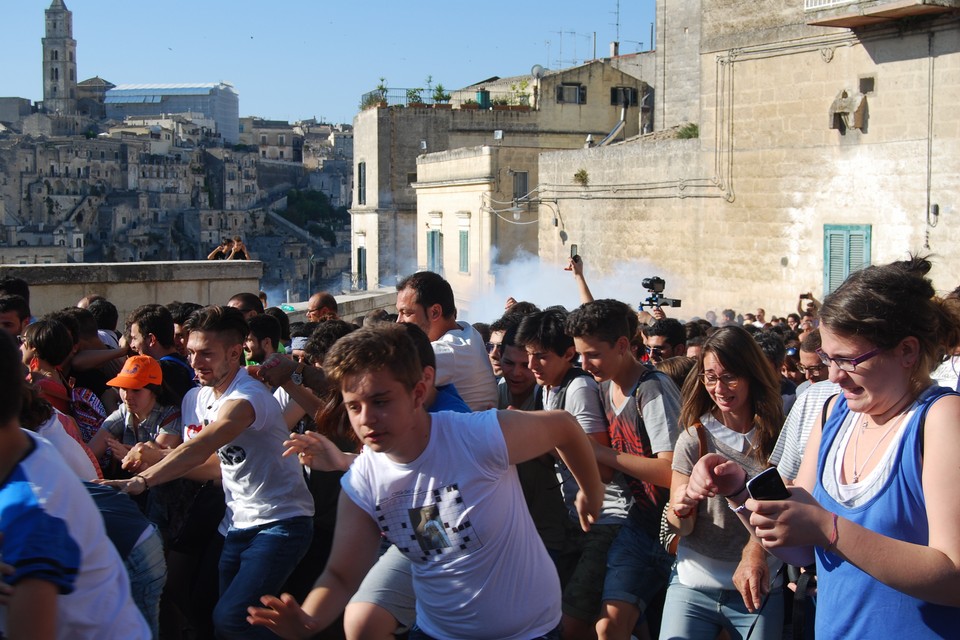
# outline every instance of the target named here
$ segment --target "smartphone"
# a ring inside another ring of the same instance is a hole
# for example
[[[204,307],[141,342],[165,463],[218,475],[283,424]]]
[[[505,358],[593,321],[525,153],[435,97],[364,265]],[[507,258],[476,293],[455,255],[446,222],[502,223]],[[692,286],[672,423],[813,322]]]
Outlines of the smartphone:
[[[570,257],[576,259],[578,256],[578,245],[576,244],[571,244],[570,249]]]
[[[800,300],[801,299],[809,299],[811,298],[811,294],[809,293],[803,293],[799,295]]]
[[[756,500],[783,500],[789,498],[790,494],[783,481],[776,467],[771,467],[756,476],[747,482],[747,489],[751,497]]]

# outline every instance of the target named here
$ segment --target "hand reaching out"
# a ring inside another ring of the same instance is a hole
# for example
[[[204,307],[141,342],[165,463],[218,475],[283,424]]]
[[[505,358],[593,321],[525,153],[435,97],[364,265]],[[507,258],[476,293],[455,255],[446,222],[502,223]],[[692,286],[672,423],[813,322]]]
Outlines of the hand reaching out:
[[[691,498],[697,500],[717,496],[731,496],[741,491],[745,487],[746,479],[746,472],[737,464],[716,453],[708,453],[697,462],[691,475],[686,494]]]
[[[324,436],[318,433],[309,431],[302,434],[294,433],[283,443],[287,448],[282,455],[286,457],[292,455],[297,455],[301,464],[319,471],[346,471],[352,463],[355,456],[341,451],[334,443]]]

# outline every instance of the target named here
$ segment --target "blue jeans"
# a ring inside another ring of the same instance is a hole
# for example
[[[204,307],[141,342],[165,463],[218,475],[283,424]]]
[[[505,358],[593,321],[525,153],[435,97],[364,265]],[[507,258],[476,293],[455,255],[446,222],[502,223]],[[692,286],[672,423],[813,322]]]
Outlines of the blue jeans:
[[[435,640],[424,632],[415,624],[408,633],[408,640]],[[558,626],[546,634],[529,640],[560,640],[561,636],[560,631],[560,627]],[[478,630],[479,634],[483,630]]]
[[[124,562],[129,576],[132,598],[149,625],[154,639],[159,638],[159,623],[160,599],[167,579],[167,571],[162,540],[158,532],[154,529],[151,535],[133,549]]]
[[[659,640],[715,638],[722,627],[727,630],[732,640],[741,640],[749,635],[752,640],[778,640],[782,637],[783,623],[783,597],[781,588],[771,590],[760,613],[751,613],[747,611],[740,593],[734,589],[694,589],[680,584],[675,568],[671,576],[664,606]],[[757,622],[751,634],[749,628]]]
[[[228,640],[250,638],[276,638],[267,628],[250,626],[246,620],[248,606],[260,606],[260,597],[266,594],[278,595],[281,588],[307,550],[312,540],[313,519],[305,516],[276,521],[262,526],[243,529],[230,528],[225,539],[219,563],[219,584],[220,598],[214,610],[214,625],[217,638]]]

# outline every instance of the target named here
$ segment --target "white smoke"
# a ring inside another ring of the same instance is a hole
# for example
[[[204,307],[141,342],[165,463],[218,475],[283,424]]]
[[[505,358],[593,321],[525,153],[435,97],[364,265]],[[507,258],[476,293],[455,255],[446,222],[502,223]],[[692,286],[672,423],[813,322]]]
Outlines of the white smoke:
[[[469,308],[458,313],[458,319],[470,322],[492,322],[503,314],[506,300],[511,297],[518,301],[532,302],[542,309],[550,306],[561,305],[568,310],[573,310],[581,304],[576,281],[572,272],[563,268],[567,265],[542,262],[538,257],[527,254],[512,261],[508,264],[499,266],[495,270],[495,287],[492,293],[471,295]],[[635,308],[651,294],[640,285],[644,278],[658,276],[666,280],[665,297],[683,299],[681,281],[648,261],[634,260],[613,264],[609,270],[597,272],[585,258],[584,267],[584,276],[594,299],[611,298],[620,300]],[[680,319],[683,309],[665,309],[668,316]]]

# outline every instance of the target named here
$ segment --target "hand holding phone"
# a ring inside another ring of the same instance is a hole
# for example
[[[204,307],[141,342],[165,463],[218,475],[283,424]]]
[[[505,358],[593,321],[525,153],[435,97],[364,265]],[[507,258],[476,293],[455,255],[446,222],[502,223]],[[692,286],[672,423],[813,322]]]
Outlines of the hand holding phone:
[[[751,497],[756,500],[781,500],[788,499],[791,495],[784,483],[776,467],[772,467],[762,472],[747,482],[747,490]]]

